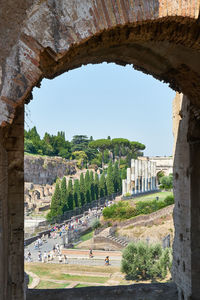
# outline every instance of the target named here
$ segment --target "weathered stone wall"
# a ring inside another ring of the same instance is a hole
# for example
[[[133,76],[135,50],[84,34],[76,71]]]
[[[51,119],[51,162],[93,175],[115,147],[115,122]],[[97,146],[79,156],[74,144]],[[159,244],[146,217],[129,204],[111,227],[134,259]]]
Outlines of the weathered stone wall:
[[[81,288],[75,289],[67,289],[63,290],[59,289],[55,290],[28,290],[27,296],[27,300],[45,300],[62,300],[66,299],[81,300],[103,300],[101,299],[110,300],[164,300],[177,300],[177,293],[176,286],[173,284],[166,283],[168,284],[139,284],[128,286],[122,286],[100,287]]]
[[[155,220],[164,216],[172,214],[174,209],[174,205],[171,205],[164,208],[152,213],[148,215],[144,215],[138,216],[132,219],[124,221],[118,222],[114,222],[113,225],[118,225],[116,226],[122,227],[130,225],[139,226],[145,226],[152,225],[154,221]]]
[[[153,157],[141,157],[142,158],[141,159],[146,158],[156,163],[156,171],[157,175],[160,171],[163,171],[166,176],[173,173],[173,157],[166,157],[157,156]],[[140,157],[139,158],[137,159],[140,159]]]
[[[0,128],[0,299],[23,299],[24,293],[24,230],[24,167],[23,153],[24,145],[24,141],[23,137],[24,127],[24,107],[22,106],[17,108],[17,116],[12,125],[5,128]]]
[[[181,112],[181,124],[179,128],[175,158],[175,218],[176,234],[174,248],[174,278],[179,288],[179,299],[199,299],[200,278],[199,237],[200,160],[199,137],[200,78],[200,29],[199,16],[200,2],[195,0],[185,1],[169,0],[140,0],[136,1],[120,0],[63,0],[57,1],[53,0],[35,1],[30,0],[10,1],[2,0],[0,14],[0,38],[1,42],[0,59],[0,216],[0,299],[7,300],[23,300],[23,205],[24,201],[23,172],[23,124],[22,115],[23,103],[30,101],[32,88],[37,85],[45,77],[52,78],[64,72],[88,63],[115,62],[122,65],[133,64],[135,68],[152,75],[156,78],[169,83],[172,88],[186,95],[190,100]],[[94,296],[105,298],[105,294],[115,297],[119,295],[118,299],[128,299],[129,288],[119,288],[113,290],[114,295],[106,290],[102,289],[102,294],[99,289],[69,291],[69,299]],[[66,291],[33,291],[32,297],[39,299],[64,299]],[[166,284],[168,296],[164,296],[163,292],[156,296],[154,291],[148,288],[154,299],[173,299],[170,288]],[[131,297],[137,299],[138,295],[130,293]],[[142,289],[140,296],[145,299]],[[152,297],[149,293],[148,300]]]
[[[76,161],[68,161],[60,157],[48,157],[25,155],[24,160],[24,178],[25,182],[30,182],[34,184],[48,184],[52,185],[56,180],[58,178],[62,178],[66,175],[72,175],[76,173]]]

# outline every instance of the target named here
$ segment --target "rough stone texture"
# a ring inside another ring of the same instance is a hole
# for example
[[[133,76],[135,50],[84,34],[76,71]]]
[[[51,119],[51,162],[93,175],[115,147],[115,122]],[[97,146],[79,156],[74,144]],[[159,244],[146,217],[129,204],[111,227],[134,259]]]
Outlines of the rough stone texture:
[[[14,121],[12,126],[8,126],[5,128],[0,128],[0,299],[23,299],[24,281],[24,249],[23,251],[24,243],[24,205],[23,201],[24,195],[24,166],[23,153],[24,145],[23,141],[24,123],[24,113],[23,106],[17,108],[17,116]]]
[[[16,107],[26,100],[29,96],[33,86],[38,84],[43,77],[52,78],[59,74],[87,63],[114,62],[124,65],[129,63],[159,79],[170,83],[171,87],[182,92],[188,96],[195,105],[199,106],[200,87],[195,83],[199,81],[200,76],[199,31],[199,24],[198,19],[200,2],[195,0],[186,1],[168,0],[141,0],[134,2],[127,0],[76,0],[70,1],[62,0],[58,1],[52,0],[38,0],[31,6],[31,1],[26,1],[26,5],[10,13],[10,19],[13,15],[16,19],[11,26],[12,31],[9,37],[2,32],[2,41],[7,42],[9,46],[14,45],[10,49],[2,53],[6,59],[2,67],[2,80],[0,98],[0,124],[5,125],[13,120]],[[3,25],[9,26],[7,20],[3,19]],[[25,18],[20,28],[21,15]],[[20,16],[17,20],[17,12]],[[17,23],[15,28],[13,24]],[[25,11],[28,6],[29,10]],[[14,39],[14,43],[10,41]]]
[[[72,175],[76,173],[76,162],[74,161],[68,161],[60,157],[47,157],[35,156],[25,155],[24,162],[24,178],[25,182],[30,182],[34,184],[48,184],[52,185],[56,180],[58,178],[62,178],[66,175]]]
[[[173,157],[169,157],[165,156],[161,157],[162,156],[157,156],[153,157],[139,157],[139,159],[147,159],[151,161],[156,163],[156,174],[157,174],[162,171],[167,176],[173,173]]]
[[[139,0],[135,1],[125,0],[23,0],[19,1],[9,0],[2,0],[0,14],[0,122],[1,126],[0,131],[0,299],[7,300],[23,300],[23,207],[24,203],[23,168],[23,110],[22,103],[30,101],[32,88],[40,82],[44,77],[52,78],[64,72],[88,63],[115,62],[122,65],[133,64],[135,68],[150,74],[159,79],[169,83],[172,88],[186,95],[189,99],[180,112],[181,119],[178,131],[175,158],[175,220],[176,232],[174,248],[174,278],[179,288],[179,299],[199,299],[200,291],[199,225],[200,169],[199,125],[200,113],[200,50],[200,27],[199,18],[200,0]],[[45,298],[51,294],[48,299],[65,299],[64,291],[34,291],[32,297],[40,299]],[[81,289],[76,291],[69,291],[75,300],[78,295],[84,297]],[[173,297],[163,296],[161,291],[162,299],[173,299]],[[92,297],[88,289],[89,296],[85,293],[85,299]],[[102,298],[106,297],[102,288]],[[97,289],[99,299],[101,294]],[[168,285],[167,292],[171,292]],[[123,288],[119,287],[124,295]],[[151,299],[160,299],[155,297]]]
[[[123,286],[101,287],[96,287],[84,288],[61,290],[29,290],[27,294],[27,300],[44,300],[42,299],[51,300],[63,300],[67,299],[80,300],[98,300],[102,299],[111,300],[161,300],[165,299],[168,300],[177,300],[177,293],[176,286],[173,284],[137,284],[130,286]]]
[[[200,162],[199,158],[200,154],[200,141],[199,137],[200,129],[200,123],[198,113],[187,97],[181,95],[177,95],[175,100],[174,107],[180,117],[175,118],[174,134],[176,139],[176,143],[174,161],[174,189],[175,199],[176,199],[174,212],[175,228],[175,238],[173,248],[173,280],[177,283],[179,292],[179,299],[191,299],[195,300],[200,298],[199,271],[200,270],[199,235],[200,229],[199,222],[200,202],[199,204],[200,187],[199,183],[200,173]]]

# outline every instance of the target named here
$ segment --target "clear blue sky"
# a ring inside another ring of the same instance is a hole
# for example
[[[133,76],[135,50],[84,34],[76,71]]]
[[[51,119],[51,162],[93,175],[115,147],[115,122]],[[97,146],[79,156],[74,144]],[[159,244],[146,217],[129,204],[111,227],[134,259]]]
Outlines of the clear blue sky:
[[[52,80],[43,80],[40,89],[35,88],[33,92],[33,99],[26,109],[28,116],[26,119],[26,129],[36,126],[39,133],[42,137],[46,131],[54,135],[59,131],[65,131],[66,139],[71,140],[73,135],[80,134],[92,135],[94,139],[105,138],[109,135],[113,138],[118,137],[127,138],[132,141],[138,141],[146,145],[145,155],[172,155],[173,138],[172,133],[172,103],[175,93],[167,85],[160,82],[152,77],[136,71],[130,66],[123,67],[113,64],[108,64],[105,63],[97,65],[88,65],[64,74]]]

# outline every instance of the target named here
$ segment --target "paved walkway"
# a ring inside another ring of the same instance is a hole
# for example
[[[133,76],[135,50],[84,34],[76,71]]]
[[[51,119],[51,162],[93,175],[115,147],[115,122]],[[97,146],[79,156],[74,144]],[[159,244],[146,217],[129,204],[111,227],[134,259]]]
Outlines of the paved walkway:
[[[29,288],[32,289],[33,289],[39,284],[40,280],[40,279],[36,274],[29,271],[26,271],[27,274],[31,276],[33,280],[31,284],[29,284]]]

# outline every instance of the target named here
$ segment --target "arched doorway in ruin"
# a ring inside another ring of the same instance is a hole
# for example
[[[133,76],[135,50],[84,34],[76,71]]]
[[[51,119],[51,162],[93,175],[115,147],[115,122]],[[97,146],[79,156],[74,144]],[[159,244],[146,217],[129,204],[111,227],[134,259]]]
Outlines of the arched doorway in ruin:
[[[39,1],[30,7],[26,6],[21,12],[16,10],[12,12],[13,16],[24,14],[23,24],[19,26],[18,18],[11,18],[12,23],[16,23],[15,36],[9,35],[8,51],[3,52],[4,61],[1,67],[0,120],[0,202],[2,214],[0,216],[1,233],[0,238],[0,286],[4,286],[0,293],[1,299],[22,299],[23,291],[23,153],[23,105],[31,99],[31,89],[45,77],[52,78],[62,73],[88,63],[114,62],[121,65],[132,64],[137,69],[152,75],[156,78],[169,83],[174,90],[182,92],[186,97],[177,96],[176,106],[177,112],[177,126],[176,135],[177,141],[174,166],[175,182],[174,190],[176,203],[174,213],[176,232],[174,247],[174,259],[173,276],[179,290],[179,299],[198,299],[200,292],[199,276],[198,228],[200,204],[196,200],[200,191],[198,181],[199,175],[199,131],[199,109],[200,105],[199,98],[200,90],[199,86],[200,68],[199,39],[199,1],[153,0],[146,1],[112,0],[93,0],[57,1]]]

